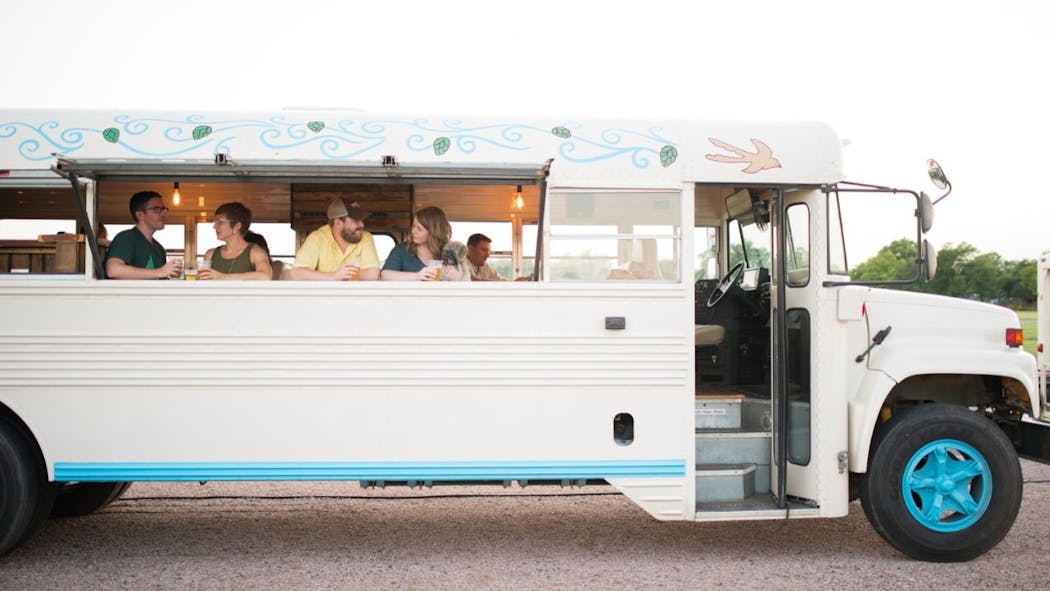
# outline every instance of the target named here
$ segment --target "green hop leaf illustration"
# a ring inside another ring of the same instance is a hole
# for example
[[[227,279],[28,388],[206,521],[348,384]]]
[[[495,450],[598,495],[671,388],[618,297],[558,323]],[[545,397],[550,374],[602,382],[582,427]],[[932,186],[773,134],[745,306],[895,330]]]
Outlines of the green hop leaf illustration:
[[[192,134],[194,140],[199,140],[211,134],[213,130],[210,126],[201,125],[194,128]]]
[[[567,139],[571,137],[571,131],[567,128],[563,126],[557,126],[551,130],[554,135],[561,138]]]
[[[324,121],[311,121],[306,125],[312,132],[318,133],[324,129],[325,125]]]
[[[103,130],[102,134],[105,140],[110,143],[117,143],[119,139],[120,134],[119,129],[111,127]]]
[[[438,138],[433,142],[433,146],[435,154],[439,156],[443,154],[449,150],[450,146],[450,142],[449,138],[443,136]]]
[[[670,145],[665,145],[660,152],[660,160],[663,167],[669,166],[675,162],[678,156],[678,152],[676,148]]]

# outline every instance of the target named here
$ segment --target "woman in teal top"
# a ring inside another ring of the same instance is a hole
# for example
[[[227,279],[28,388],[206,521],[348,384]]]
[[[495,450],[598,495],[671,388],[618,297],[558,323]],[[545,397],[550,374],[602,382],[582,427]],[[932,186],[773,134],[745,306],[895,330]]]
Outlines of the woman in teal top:
[[[260,246],[247,242],[245,237],[251,222],[251,211],[238,201],[221,205],[216,211],[213,224],[217,239],[224,241],[224,246],[208,250],[203,259],[210,264],[210,268],[204,268],[199,271],[199,280],[269,280],[273,277],[268,253]]]
[[[450,241],[451,227],[442,209],[435,207],[424,207],[416,212],[413,221],[409,243],[398,244],[390,253],[385,262],[380,276],[381,280],[406,281],[435,281],[440,267],[427,266],[433,261],[441,261],[442,248]],[[462,272],[453,268],[445,267],[443,271],[449,280],[459,280]]]

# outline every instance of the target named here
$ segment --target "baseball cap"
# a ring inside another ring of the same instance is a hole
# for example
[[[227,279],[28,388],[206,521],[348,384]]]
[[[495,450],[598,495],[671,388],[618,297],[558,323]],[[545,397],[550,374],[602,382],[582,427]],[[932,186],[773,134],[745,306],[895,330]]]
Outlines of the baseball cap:
[[[360,207],[358,203],[354,202],[347,205],[342,198],[335,198],[328,203],[327,212],[327,217],[329,220],[346,217],[350,217],[360,221],[362,221],[370,215],[369,212]]]

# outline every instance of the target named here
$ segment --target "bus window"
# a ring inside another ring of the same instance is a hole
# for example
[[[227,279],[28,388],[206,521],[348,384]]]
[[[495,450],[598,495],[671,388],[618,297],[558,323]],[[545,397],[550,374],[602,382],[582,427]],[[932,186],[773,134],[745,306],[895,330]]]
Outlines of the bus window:
[[[588,280],[627,279],[677,281],[679,277],[680,209],[680,192],[556,192],[551,193],[550,272],[552,280]]]
[[[63,233],[72,234],[76,233],[76,224],[75,220],[31,219],[0,219],[0,239],[7,240],[34,240],[41,235],[53,235]]]
[[[741,227],[738,221],[733,220],[729,223],[727,240],[729,247],[727,269],[731,269],[733,265],[741,261],[746,261],[746,267],[754,267],[771,268],[770,244],[771,238],[766,226],[754,223]]]
[[[516,277],[513,271],[514,253],[514,226],[511,221],[483,222],[452,221],[453,239],[466,243],[471,235],[478,233],[485,235],[492,240],[490,257],[487,262],[500,276],[508,279]],[[536,238],[536,224],[522,224],[522,238],[520,246],[522,259],[520,276],[532,275],[534,265]]]
[[[717,265],[718,243],[718,228],[713,226],[694,227],[694,281],[720,278]]]
[[[808,284],[810,275],[809,214],[808,206],[804,203],[796,203],[789,206],[786,211],[787,225],[786,225],[788,244],[786,261],[787,269],[787,282],[789,286],[800,287]]]
[[[385,234],[372,234],[381,268],[383,263],[384,263],[390,252],[397,245],[395,240],[391,235],[383,233]]]
[[[530,276],[534,274],[535,268],[535,258],[537,239],[537,228],[536,224],[523,224],[522,229],[522,261],[521,276]]]
[[[1,219],[0,224],[0,273],[75,273],[83,271],[84,259],[84,237],[76,234],[76,223],[72,220],[40,219]]]

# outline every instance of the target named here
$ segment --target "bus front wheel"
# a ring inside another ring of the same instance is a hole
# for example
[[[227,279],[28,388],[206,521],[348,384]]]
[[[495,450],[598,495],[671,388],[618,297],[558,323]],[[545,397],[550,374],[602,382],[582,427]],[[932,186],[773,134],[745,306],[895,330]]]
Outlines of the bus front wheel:
[[[51,513],[55,516],[66,517],[76,517],[88,515],[104,508],[120,497],[132,483],[125,482],[82,482],[64,485],[58,488]]]
[[[1019,510],[1022,494],[1022,477],[1016,453],[1006,436],[992,421],[966,408],[944,404],[925,404],[893,417],[878,436],[860,492],[862,505],[874,529],[895,548],[916,559],[941,562],[966,561],[981,555],[996,545],[1010,529]]]
[[[30,437],[17,425],[0,415],[0,556],[5,554],[38,529],[42,525],[50,511],[53,495],[43,464]]]

